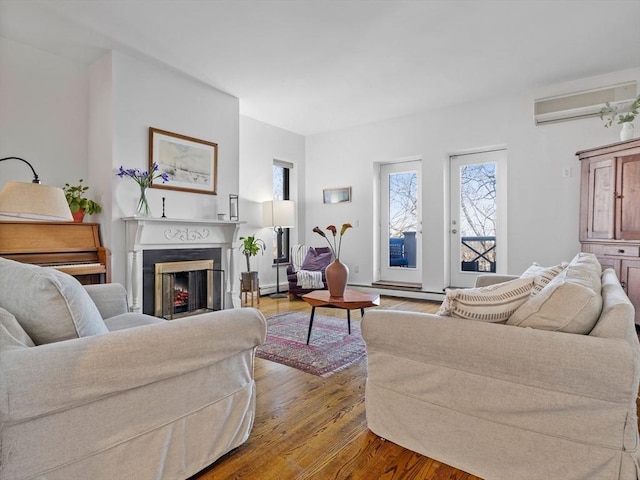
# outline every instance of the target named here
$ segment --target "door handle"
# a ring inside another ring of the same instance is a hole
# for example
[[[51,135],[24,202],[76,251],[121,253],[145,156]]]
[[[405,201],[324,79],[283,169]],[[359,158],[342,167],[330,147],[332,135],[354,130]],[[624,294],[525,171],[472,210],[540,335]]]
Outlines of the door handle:
[[[453,234],[457,234],[458,233],[456,229],[452,229],[454,230],[451,230],[452,235]]]

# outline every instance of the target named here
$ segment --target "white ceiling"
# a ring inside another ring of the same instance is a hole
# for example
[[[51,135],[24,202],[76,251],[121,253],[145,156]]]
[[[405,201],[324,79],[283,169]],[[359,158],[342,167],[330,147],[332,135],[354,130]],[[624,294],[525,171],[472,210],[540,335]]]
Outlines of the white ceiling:
[[[205,0],[0,0],[0,35],[89,64],[110,48],[171,66],[239,98],[241,114],[305,135],[338,129],[543,86],[640,66],[640,0]]]

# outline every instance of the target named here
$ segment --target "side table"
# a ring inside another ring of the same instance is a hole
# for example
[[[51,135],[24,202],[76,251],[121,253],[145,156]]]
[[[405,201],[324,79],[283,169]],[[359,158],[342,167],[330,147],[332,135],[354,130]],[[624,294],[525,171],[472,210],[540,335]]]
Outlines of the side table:
[[[349,289],[347,289],[343,297],[331,297],[328,290],[317,290],[301,296],[305,302],[312,306],[307,341],[309,345],[310,338],[316,307],[335,308],[343,309],[347,311],[348,333],[351,334],[350,315],[350,311],[354,309],[360,309],[362,315],[364,315],[364,309],[370,307],[379,306],[380,302],[380,298],[378,294],[371,294]]]

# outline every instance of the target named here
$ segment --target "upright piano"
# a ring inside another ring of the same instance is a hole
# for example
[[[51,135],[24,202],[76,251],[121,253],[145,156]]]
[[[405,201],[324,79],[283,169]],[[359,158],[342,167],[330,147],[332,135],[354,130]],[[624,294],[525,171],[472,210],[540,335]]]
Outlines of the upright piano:
[[[111,283],[110,251],[101,245],[99,227],[98,223],[40,222],[0,221],[0,256],[20,262],[52,267],[76,277],[82,284]]]

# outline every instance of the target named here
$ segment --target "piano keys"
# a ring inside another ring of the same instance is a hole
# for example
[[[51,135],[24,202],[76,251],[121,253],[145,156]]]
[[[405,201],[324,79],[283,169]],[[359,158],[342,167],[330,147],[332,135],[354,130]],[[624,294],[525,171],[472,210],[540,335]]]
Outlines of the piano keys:
[[[98,223],[46,222],[28,222],[0,221],[0,256],[20,262],[52,267],[76,277],[82,284],[105,283],[111,283],[110,251],[101,245]]]

